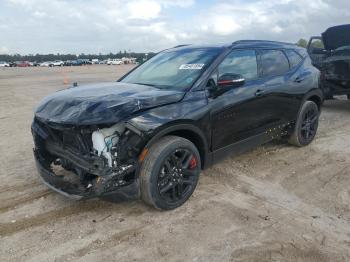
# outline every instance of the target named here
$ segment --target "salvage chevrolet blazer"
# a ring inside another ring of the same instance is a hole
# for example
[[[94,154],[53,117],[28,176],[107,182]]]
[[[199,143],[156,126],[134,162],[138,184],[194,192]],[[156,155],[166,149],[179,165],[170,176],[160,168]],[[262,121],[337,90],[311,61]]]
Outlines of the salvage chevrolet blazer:
[[[230,152],[237,154],[274,139],[287,138],[292,145],[307,146],[314,138],[317,130],[320,107],[323,100],[319,85],[319,71],[313,67],[305,49],[289,44],[266,41],[239,41],[223,46],[180,46],[163,51],[125,75],[116,82],[74,87],[59,91],[45,98],[36,109],[32,129],[35,144],[34,153],[38,170],[44,183],[56,191],[75,198],[84,198],[100,196],[134,183],[139,185],[141,199],[159,209],[173,209],[183,204],[191,195],[196,187],[201,169],[208,167]]]

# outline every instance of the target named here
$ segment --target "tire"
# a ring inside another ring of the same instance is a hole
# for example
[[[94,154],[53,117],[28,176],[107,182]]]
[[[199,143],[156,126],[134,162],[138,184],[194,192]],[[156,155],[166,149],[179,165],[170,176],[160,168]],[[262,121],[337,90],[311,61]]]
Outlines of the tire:
[[[319,116],[319,111],[318,107],[316,103],[312,101],[306,101],[302,106],[298,116],[294,130],[288,141],[291,144],[298,147],[302,147],[310,144],[313,140],[316,135],[318,126]]]
[[[147,204],[162,210],[169,210],[177,208],[187,201],[192,194],[196,187],[201,169],[201,162],[199,152],[193,143],[186,139],[175,136],[167,136],[162,138],[156,143],[150,147],[148,152],[141,166],[140,173],[140,188],[142,200]]]

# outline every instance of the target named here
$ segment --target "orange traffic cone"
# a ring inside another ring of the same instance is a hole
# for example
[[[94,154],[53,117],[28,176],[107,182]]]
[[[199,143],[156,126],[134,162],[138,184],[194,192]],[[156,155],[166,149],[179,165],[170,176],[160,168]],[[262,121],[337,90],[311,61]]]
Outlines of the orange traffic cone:
[[[68,85],[69,83],[68,77],[65,76],[63,82],[64,85]]]

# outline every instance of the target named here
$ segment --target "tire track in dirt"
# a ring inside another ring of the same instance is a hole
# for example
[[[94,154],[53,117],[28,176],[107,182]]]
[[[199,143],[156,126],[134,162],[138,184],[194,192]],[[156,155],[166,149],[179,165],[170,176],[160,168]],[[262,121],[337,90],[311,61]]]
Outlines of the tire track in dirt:
[[[13,223],[0,223],[0,237],[9,236],[14,234],[27,229],[37,227],[48,223],[52,221],[58,222],[57,220],[71,216],[94,212],[97,213],[101,211],[105,213],[119,206],[118,204],[109,202],[104,202],[99,200],[92,201],[78,202],[69,206],[57,210],[53,210],[43,213],[41,213],[32,217],[20,220]],[[140,216],[148,210],[142,210],[134,208],[130,205],[129,208],[124,214],[126,216]]]
[[[15,208],[16,206],[23,205],[38,199],[45,196],[52,194],[54,192],[47,190],[43,190],[45,191],[40,191],[28,194],[27,194],[23,197],[16,198],[9,201],[6,201],[2,202],[2,205],[0,205],[0,213],[4,213],[10,210]]]
[[[62,218],[79,214],[103,210],[107,210],[106,204],[102,202],[97,201],[95,202],[83,202],[75,204],[56,210],[54,210],[39,214],[35,216],[25,219],[17,221],[14,223],[0,223],[0,236],[4,237],[5,236],[9,236],[16,233],[26,229],[40,226],[54,220],[55,221]]]
[[[31,188],[43,185],[41,182],[37,181],[36,182],[28,183],[26,184],[13,186],[3,187],[0,188],[0,194],[5,193],[12,192],[10,191],[19,192],[26,190],[27,189],[33,189]]]
[[[267,181],[263,181],[246,176],[236,175],[235,177],[239,182],[239,186],[245,186],[248,196],[257,200],[257,202],[262,202],[288,213],[289,216],[306,224],[312,222],[312,226],[319,229],[319,231],[331,238],[341,240],[344,246],[348,246],[348,241],[350,241],[350,226],[345,220],[337,218],[336,216],[324,212],[319,208],[315,207],[304,202],[297,196],[288,192],[282,187],[279,185],[271,183]],[[316,220],[312,218],[317,215],[318,219]],[[340,171],[344,173],[344,170]],[[228,196],[226,199],[230,199]]]
[[[127,229],[114,234],[109,237],[105,239],[103,239],[97,238],[87,245],[71,253],[63,255],[62,257],[56,259],[57,262],[71,260],[75,258],[81,258],[88,254],[97,250],[106,249],[114,247],[118,244],[122,244],[121,243],[130,241],[131,238],[135,238],[141,235],[142,234],[142,230],[147,226],[145,225],[136,228],[128,229]]]
[[[231,261],[239,262],[248,261],[256,262],[265,261],[301,261],[316,262],[343,261],[347,261],[339,255],[332,254],[333,261],[331,258],[330,254],[321,251],[316,247],[312,246],[308,247],[296,245],[292,243],[280,243],[268,242],[263,245],[251,247],[242,248],[234,251],[231,255]],[[334,259],[336,256],[336,260]]]

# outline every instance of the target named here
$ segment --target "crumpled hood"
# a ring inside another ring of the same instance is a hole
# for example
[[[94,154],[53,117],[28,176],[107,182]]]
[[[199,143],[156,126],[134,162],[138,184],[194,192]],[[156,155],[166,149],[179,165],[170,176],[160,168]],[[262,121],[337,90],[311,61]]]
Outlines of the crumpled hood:
[[[343,25],[331,27],[326,30],[322,35],[322,37],[326,50],[334,50],[340,47],[350,45],[350,24],[346,24],[348,25]]]
[[[44,121],[63,124],[86,125],[108,123],[116,123],[125,118],[138,111],[158,106],[176,102],[183,98],[185,92],[170,90],[163,90],[148,86],[116,82],[104,83],[89,85],[62,90],[46,97],[35,110],[35,116]]]

